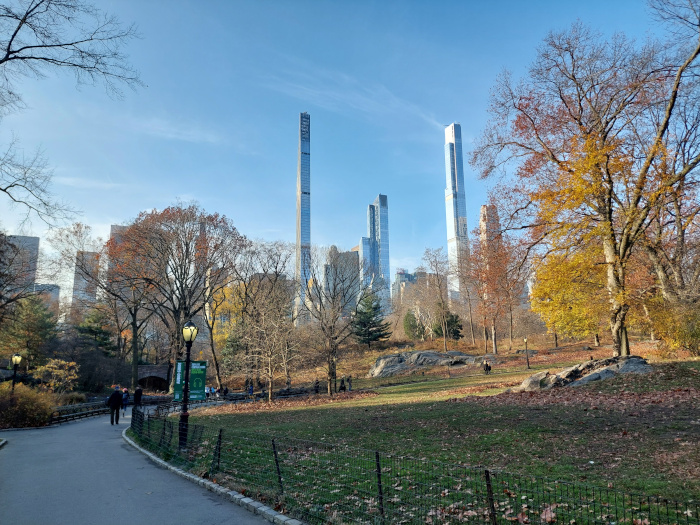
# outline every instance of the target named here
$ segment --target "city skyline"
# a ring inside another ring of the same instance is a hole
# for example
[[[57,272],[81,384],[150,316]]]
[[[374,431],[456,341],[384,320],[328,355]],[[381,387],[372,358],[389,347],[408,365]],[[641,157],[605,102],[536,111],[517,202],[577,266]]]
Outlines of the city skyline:
[[[141,36],[125,49],[146,86],[119,99],[109,99],[100,87],[84,86],[76,90],[73,76],[54,75],[18,82],[27,106],[22,111],[4,117],[0,138],[6,145],[15,135],[27,154],[42,148],[53,171],[55,194],[84,212],[75,218],[90,225],[98,235],[107,240],[110,225],[127,223],[144,210],[161,209],[178,201],[197,200],[205,210],[228,215],[242,233],[253,239],[296,241],[294,185],[297,117],[302,110],[314,115],[314,214],[310,234],[314,244],[348,249],[357,243],[358,229],[350,226],[364,220],[368,189],[392,198],[391,270],[418,267],[425,248],[446,247],[444,197],[444,125],[460,121],[465,158],[486,123],[489,91],[504,68],[519,77],[534,59],[537,48],[550,30],[566,29],[578,19],[607,35],[619,30],[641,39],[656,28],[640,2],[503,2],[493,5],[446,1],[441,7],[422,2],[347,3],[293,2],[213,2],[208,10],[189,0],[143,2],[125,0],[108,7],[125,24],[136,22]],[[465,165],[467,222],[475,225],[489,186]],[[9,210],[4,201],[0,215],[0,225],[7,233],[47,237],[40,221],[19,229],[19,209]],[[202,43],[207,52],[203,54],[191,41]]]

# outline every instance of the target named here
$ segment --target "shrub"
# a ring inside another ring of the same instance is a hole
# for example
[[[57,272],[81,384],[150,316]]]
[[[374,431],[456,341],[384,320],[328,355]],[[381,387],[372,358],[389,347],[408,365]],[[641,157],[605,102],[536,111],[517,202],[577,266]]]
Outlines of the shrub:
[[[11,389],[11,382],[7,381],[0,385],[0,428],[15,428],[44,426],[48,424],[52,410],[52,396],[35,390],[21,383],[16,384],[13,395]]]
[[[63,406],[84,403],[86,402],[86,398],[85,394],[81,393],[73,392],[63,393],[55,396],[55,405],[59,406]]]

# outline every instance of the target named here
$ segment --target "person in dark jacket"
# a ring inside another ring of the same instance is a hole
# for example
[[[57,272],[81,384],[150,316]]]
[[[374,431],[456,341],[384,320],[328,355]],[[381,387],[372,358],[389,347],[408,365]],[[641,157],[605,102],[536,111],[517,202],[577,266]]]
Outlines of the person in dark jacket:
[[[134,394],[134,398],[133,399],[135,408],[136,407],[140,407],[141,405],[143,392],[141,387],[139,386],[135,390]]]
[[[130,396],[127,388],[123,388],[122,400],[122,404],[123,416],[126,417],[126,411],[127,409]]]
[[[109,398],[107,402],[110,410],[110,421],[112,425],[119,423],[120,410],[122,405],[122,393],[117,385],[114,391]]]

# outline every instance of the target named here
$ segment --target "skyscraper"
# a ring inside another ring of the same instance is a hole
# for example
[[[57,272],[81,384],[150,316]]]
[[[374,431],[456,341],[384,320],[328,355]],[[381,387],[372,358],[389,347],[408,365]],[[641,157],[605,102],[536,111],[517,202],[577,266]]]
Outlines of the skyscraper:
[[[383,305],[388,305],[391,282],[389,256],[389,234],[388,211],[388,200],[386,195],[379,194],[373,204],[368,205],[367,218],[367,237],[361,238],[360,247],[361,275],[363,284],[367,286],[371,285],[373,291],[382,301]]]
[[[300,312],[300,307],[305,304],[305,291],[310,275],[310,149],[310,115],[305,112],[300,114],[297,180],[297,213],[296,217],[297,225],[295,277],[300,287],[300,292],[297,298],[296,310],[298,316]]]
[[[9,258],[11,274],[16,277],[12,280],[15,293],[21,289],[26,290],[31,289],[36,282],[39,253],[39,248],[40,238],[38,237],[9,235],[6,239],[13,248],[11,257]]]
[[[448,282],[449,299],[460,299],[460,282],[454,272],[464,268],[468,264],[469,248],[463,168],[462,153],[461,128],[459,124],[453,123],[445,128],[445,140],[446,188],[445,192],[448,257],[451,269],[453,272]]]
[[[99,256],[98,252],[81,251],[77,251],[76,258],[71,308],[71,312],[75,320],[81,320],[85,312],[90,308],[95,305],[97,298],[97,288],[94,280],[98,273],[99,269]]]

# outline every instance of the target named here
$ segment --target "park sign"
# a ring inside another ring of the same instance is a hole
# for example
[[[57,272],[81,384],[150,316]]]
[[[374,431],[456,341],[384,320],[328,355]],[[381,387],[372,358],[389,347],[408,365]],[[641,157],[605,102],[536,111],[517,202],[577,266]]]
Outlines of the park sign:
[[[206,399],[205,392],[206,377],[207,365],[207,361],[190,361],[189,392],[189,401]],[[182,401],[185,370],[185,361],[177,361],[175,371],[174,401]]]

